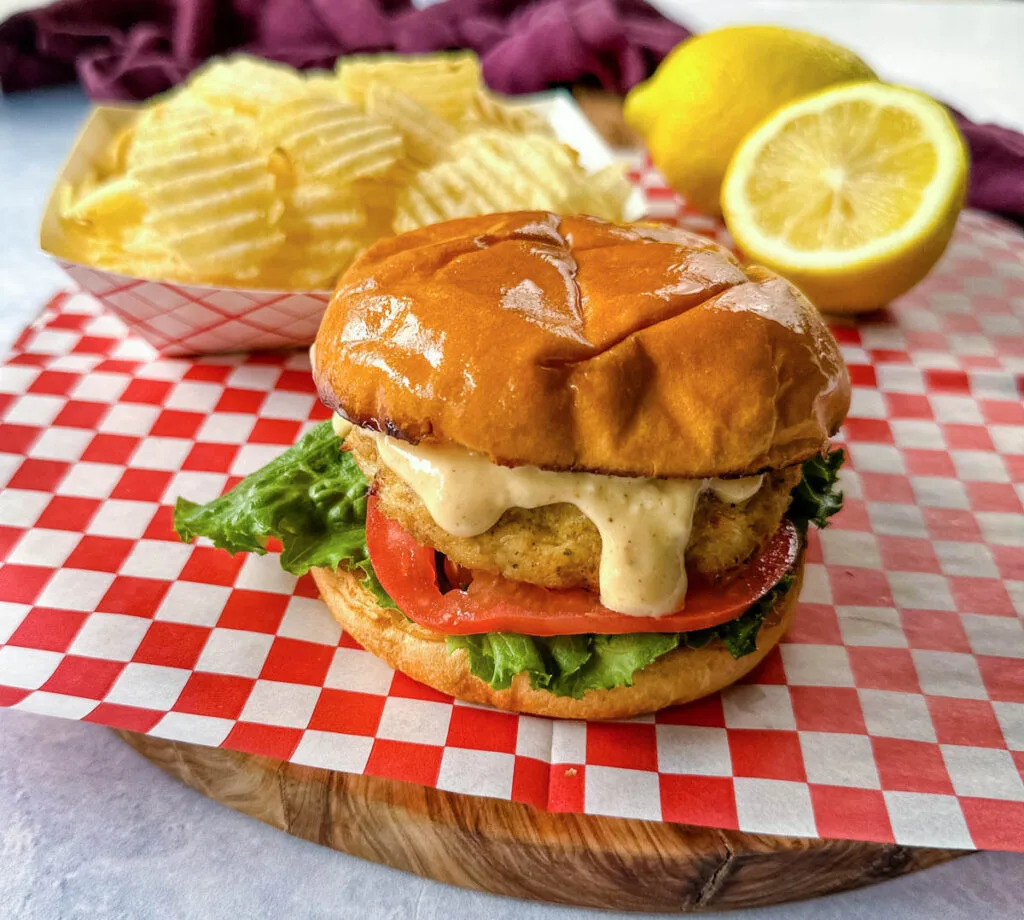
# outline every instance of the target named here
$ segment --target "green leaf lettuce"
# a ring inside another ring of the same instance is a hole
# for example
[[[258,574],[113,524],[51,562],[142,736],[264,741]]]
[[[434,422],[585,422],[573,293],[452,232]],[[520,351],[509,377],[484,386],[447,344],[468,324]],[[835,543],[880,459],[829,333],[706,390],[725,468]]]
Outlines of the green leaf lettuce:
[[[244,480],[226,494],[202,506],[179,497],[174,512],[174,527],[180,538],[188,542],[201,535],[230,552],[265,553],[268,538],[276,538],[282,545],[281,567],[299,576],[315,566],[358,570],[383,607],[395,607],[374,574],[366,545],[365,522],[368,482],[349,453],[344,453],[329,421],[312,429],[292,448]],[[465,649],[472,673],[497,689],[506,689],[517,674],[527,673],[533,687],[579,699],[588,691],[632,685],[636,673],[676,647],[699,648],[719,641],[735,659],[754,652],[760,625],[777,601],[792,586],[792,576],[787,576],[741,617],[709,629],[686,633],[560,636],[546,638],[500,633],[447,637],[448,650]],[[806,461],[788,515],[803,534],[811,523],[823,528],[842,505],[842,494],[838,489],[838,471],[845,458],[840,449]]]
[[[816,456],[803,463],[801,480],[791,492],[792,501],[787,516],[800,530],[802,534],[806,534],[809,524],[813,523],[820,528],[827,527],[829,518],[842,509],[843,494],[838,488],[839,471],[846,458],[843,449],[835,449],[825,454]]]
[[[709,629],[688,633],[639,633],[615,635],[588,635],[549,637],[533,637],[510,633],[493,633],[463,636],[449,636],[446,641],[449,651],[464,649],[468,654],[471,673],[497,689],[507,689],[517,674],[526,672],[534,689],[545,689],[557,695],[580,699],[589,690],[612,689],[619,686],[632,686],[635,674],[663,655],[679,647],[701,648],[714,641],[720,641],[734,658],[739,658],[756,650],[756,637],[764,619],[793,583],[793,576],[787,576],[739,618]]]
[[[349,453],[340,451],[340,443],[329,421],[310,430],[297,444],[259,470],[246,477],[233,490],[203,506],[178,497],[174,512],[174,528],[180,538],[188,543],[200,535],[232,553],[243,552],[265,553],[268,538],[273,537],[282,543],[280,566],[292,574],[303,575],[313,566],[335,569],[340,565],[362,571],[363,580],[384,606],[395,607],[373,573],[366,545],[365,524],[368,482]]]

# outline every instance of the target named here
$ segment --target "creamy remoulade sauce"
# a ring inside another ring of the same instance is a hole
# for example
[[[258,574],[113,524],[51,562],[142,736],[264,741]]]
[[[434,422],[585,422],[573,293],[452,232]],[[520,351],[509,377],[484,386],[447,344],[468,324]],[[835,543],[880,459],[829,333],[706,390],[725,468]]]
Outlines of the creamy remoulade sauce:
[[[483,457],[459,447],[414,445],[367,431],[376,438],[379,461],[413,489],[440,528],[457,537],[473,537],[488,531],[509,508],[531,508],[570,502],[596,526],[602,540],[599,573],[600,601],[604,606],[627,615],[656,616],[683,609],[687,585],[684,558],[698,495],[708,489],[725,502],[737,504],[750,499],[761,487],[763,476],[731,480],[651,479],[568,472],[555,472],[529,466],[511,468],[495,465]],[[348,423],[338,419],[336,430],[347,432]]]

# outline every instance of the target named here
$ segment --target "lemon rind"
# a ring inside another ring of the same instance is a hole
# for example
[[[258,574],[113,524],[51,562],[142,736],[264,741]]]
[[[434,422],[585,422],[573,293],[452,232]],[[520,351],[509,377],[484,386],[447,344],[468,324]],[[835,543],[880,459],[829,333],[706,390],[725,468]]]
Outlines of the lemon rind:
[[[952,206],[958,209],[967,172],[967,154],[962,140],[948,110],[924,94],[910,89],[874,82],[862,82],[831,87],[784,106],[771,115],[749,134],[741,144],[728,168],[722,190],[722,207],[730,230],[742,248],[762,259],[807,273],[832,272],[856,267],[890,257],[912,248],[945,221]],[[843,101],[859,101],[899,107],[917,117],[936,152],[937,163],[934,175],[922,192],[921,203],[914,215],[903,226],[866,244],[850,249],[797,250],[762,232],[745,193],[745,187],[752,165],[768,141],[776,135],[780,124],[808,114],[820,113]]]

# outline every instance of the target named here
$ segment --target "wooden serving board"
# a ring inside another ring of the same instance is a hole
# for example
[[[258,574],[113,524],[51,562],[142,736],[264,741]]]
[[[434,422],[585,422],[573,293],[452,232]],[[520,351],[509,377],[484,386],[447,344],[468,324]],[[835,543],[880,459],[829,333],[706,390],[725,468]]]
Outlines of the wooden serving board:
[[[570,814],[551,814],[517,803],[450,793],[417,785],[302,766],[258,756],[117,731],[122,739],[161,769],[214,800],[293,835],[348,854],[439,881],[496,894],[586,907],[638,911],[685,912],[742,908],[808,898],[871,884],[951,860],[968,852],[873,843],[776,837],[676,824]]]

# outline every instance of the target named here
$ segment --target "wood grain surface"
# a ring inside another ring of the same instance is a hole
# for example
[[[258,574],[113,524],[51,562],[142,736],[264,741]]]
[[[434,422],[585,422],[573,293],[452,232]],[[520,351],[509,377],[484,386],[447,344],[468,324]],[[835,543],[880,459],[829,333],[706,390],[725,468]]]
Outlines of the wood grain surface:
[[[623,101],[622,97],[591,87],[577,86],[572,88],[572,93],[578,105],[599,133],[612,148],[619,149],[638,147],[642,145],[642,139],[627,126],[622,113]]]
[[[816,896],[876,883],[956,858],[965,852],[848,841],[803,840],[657,822],[546,813],[518,803],[453,794],[416,785],[302,766],[223,749],[209,748],[120,731],[116,734],[157,766],[212,799],[291,834],[352,855],[440,881],[496,894],[588,907],[636,911],[687,912],[759,906]]]

